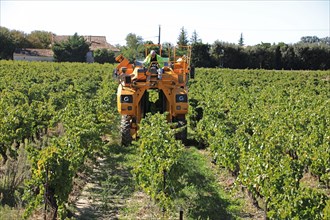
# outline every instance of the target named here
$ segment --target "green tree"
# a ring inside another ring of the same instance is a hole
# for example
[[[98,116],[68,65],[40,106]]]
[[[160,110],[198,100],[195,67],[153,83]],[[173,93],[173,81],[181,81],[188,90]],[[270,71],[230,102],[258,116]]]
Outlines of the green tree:
[[[183,28],[185,27],[182,27],[178,38],[177,44],[180,45],[184,45],[184,46],[188,45],[189,42],[188,37],[187,31]]]
[[[325,44],[320,44],[320,45],[313,43],[308,44],[304,43],[293,44],[294,53],[297,58],[297,68],[300,69],[304,69],[313,70],[322,69],[322,70],[330,68],[330,46],[329,46]]]
[[[12,38],[17,49],[18,48],[26,48],[30,47],[30,43],[28,41],[27,36],[24,32],[16,30],[12,30],[11,33]]]
[[[210,45],[208,44],[204,44],[200,42],[198,43],[193,43],[192,46],[192,53],[191,62],[193,66],[198,67],[211,67],[212,65],[210,54],[209,55]]]
[[[53,47],[54,57],[55,61],[60,62],[85,62],[86,60],[86,55],[89,50],[89,45],[82,36],[78,36],[77,32],[74,35],[68,38],[68,40],[57,43],[55,43]]]
[[[236,44],[218,41],[215,41],[211,48],[211,55],[214,61],[214,66],[229,68],[245,68],[246,63],[246,59],[244,51],[244,49]]]
[[[203,41],[199,38],[197,33],[195,29],[194,32],[192,34],[191,41],[190,39],[191,44],[200,43]]]
[[[131,61],[140,58],[144,56],[143,45],[143,39],[141,36],[137,36],[137,35],[133,33],[129,33],[126,37],[125,39],[126,41],[126,46],[122,47],[122,52],[125,57]]]
[[[273,69],[274,68],[273,66],[274,62],[273,60],[273,56],[275,56],[271,48],[271,44],[269,43],[265,43],[261,42],[261,44],[255,45],[250,52],[249,57],[252,58],[253,61],[250,60],[249,66],[250,66],[252,62],[253,67],[251,68],[269,69]]]
[[[244,43],[243,34],[241,33],[239,41],[239,46],[244,46]]]
[[[300,42],[303,43],[316,43],[320,42],[320,39],[316,36],[303,36],[305,37],[301,37]]]
[[[108,63],[115,63],[115,55],[113,51],[103,48],[104,49],[99,49],[95,50],[93,54],[94,56],[94,61],[101,64]]]
[[[162,57],[169,57],[171,55],[169,51],[171,48],[171,43],[169,42],[165,42],[163,43],[162,44]]]
[[[27,39],[29,42],[31,46],[31,48],[45,49],[49,48],[51,44],[51,40],[52,34],[51,32],[41,31],[32,31],[27,37]]]
[[[320,41],[321,42],[330,46],[330,37],[329,36],[327,37],[321,38]]]
[[[294,51],[294,49],[292,45],[288,45],[286,44],[282,46],[281,46],[280,50],[281,52],[282,68],[286,69],[287,70],[293,69],[297,69],[298,63],[298,59]]]
[[[274,68],[278,70],[280,70],[282,66],[281,56],[281,52],[280,47],[281,49],[281,44],[276,45],[272,46],[275,48],[274,57],[275,55],[274,60]]]
[[[0,27],[0,59],[13,59],[13,54],[15,50],[16,47],[15,42],[13,38],[9,29],[4,27]]]

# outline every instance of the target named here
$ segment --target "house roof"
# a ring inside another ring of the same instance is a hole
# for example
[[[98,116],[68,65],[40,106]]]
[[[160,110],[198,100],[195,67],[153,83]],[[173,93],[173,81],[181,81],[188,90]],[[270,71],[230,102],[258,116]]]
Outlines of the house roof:
[[[88,42],[90,44],[90,48],[91,50],[102,49],[108,49],[115,52],[121,51],[119,49],[108,43],[107,44],[106,37],[104,36],[94,36],[88,35],[90,36],[83,36],[87,43]],[[59,42],[67,40],[70,36],[68,35],[53,35],[52,41],[55,42]]]
[[[53,57],[54,54],[52,50],[50,49],[42,49],[26,48],[17,48],[14,53],[15,55],[30,56],[34,56],[49,57]]]

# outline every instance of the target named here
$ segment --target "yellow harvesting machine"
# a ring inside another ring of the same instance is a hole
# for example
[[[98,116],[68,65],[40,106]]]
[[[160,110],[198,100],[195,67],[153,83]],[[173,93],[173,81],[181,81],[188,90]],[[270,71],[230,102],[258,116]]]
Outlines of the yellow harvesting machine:
[[[129,145],[133,139],[137,138],[138,134],[138,125],[143,117],[149,112],[157,112],[161,113],[168,112],[167,118],[168,122],[176,122],[179,128],[185,126],[182,131],[176,134],[176,138],[185,141],[187,137],[186,120],[185,116],[188,112],[188,91],[187,84],[189,76],[194,74],[194,69],[190,67],[191,55],[191,46],[182,46],[168,47],[166,51],[162,51],[162,45],[147,45],[145,51],[145,57],[151,49],[157,47],[156,51],[162,58],[164,65],[161,71],[152,63],[146,66],[141,62],[137,61],[131,62],[121,55],[116,57],[116,61],[120,63],[115,67],[114,74],[118,80],[119,85],[117,92],[117,104],[118,110],[122,117],[121,122],[121,137],[122,145]],[[150,99],[151,94],[158,96],[158,100],[153,103]],[[160,72],[162,72],[160,79]]]

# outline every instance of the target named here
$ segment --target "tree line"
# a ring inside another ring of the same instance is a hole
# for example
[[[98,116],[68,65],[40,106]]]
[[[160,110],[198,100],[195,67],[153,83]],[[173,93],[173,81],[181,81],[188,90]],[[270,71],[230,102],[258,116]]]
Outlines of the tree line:
[[[244,47],[236,44],[218,41],[216,41],[211,45],[198,42],[192,44],[192,63],[197,67],[220,67],[236,69],[243,69],[247,68],[254,69],[262,69],[309,70],[325,70],[330,69],[330,45],[323,43],[307,43],[302,41],[294,44],[289,44],[281,43],[275,44],[265,43],[261,43],[257,45]]]
[[[0,27],[0,59],[13,59],[13,55],[16,50],[20,48],[43,49],[51,49],[54,53],[54,60],[58,62],[86,62],[86,55],[89,50],[90,52],[89,46],[90,47],[89,43],[85,40],[83,36],[79,36],[76,32],[73,36],[71,36],[66,40],[59,42],[52,43],[52,37],[53,33],[45,31],[33,31],[29,34],[16,30],[10,30],[4,27]],[[98,49],[93,52],[94,61],[98,63],[115,63],[115,55],[113,51],[108,50],[104,48],[105,49]]]
[[[176,43],[179,45],[192,45],[192,57],[191,61],[193,66],[197,67],[214,68],[219,67],[237,69],[244,69],[248,68],[253,69],[264,69],[307,70],[323,70],[330,69],[330,37],[320,38],[313,36],[309,36],[301,37],[300,41],[294,44],[287,44],[282,42],[277,44],[262,43],[252,46],[244,46],[244,39],[241,33],[238,44],[225,42],[217,40],[212,44],[203,43],[196,31],[193,32],[190,40],[186,30],[182,26]],[[116,45],[126,58],[132,61],[144,55],[143,43],[154,43],[151,41],[143,41],[143,38],[133,33],[129,33],[126,38],[126,46]],[[165,41],[162,45],[163,48],[168,47],[169,43]]]
[[[194,29],[190,39],[188,34],[183,26],[180,30],[176,43],[182,45],[192,45],[192,65],[196,67],[244,69],[246,68],[255,69],[283,69],[288,70],[292,69],[297,70],[314,70],[318,69],[323,70],[330,69],[330,37],[320,38],[316,36],[302,36],[300,41],[294,44],[287,44],[283,42],[275,44],[263,43],[251,46],[244,46],[244,41],[243,34],[241,34],[237,44],[216,40],[213,44],[203,43]],[[43,31],[34,31],[29,34],[14,30],[10,30],[4,27],[0,27],[0,59],[13,59],[13,54],[16,48],[37,48],[41,49],[50,48],[54,51],[54,55],[55,61],[80,62],[85,62],[85,56],[89,49],[88,43],[80,36],[76,34],[71,37],[66,41],[61,42],[51,45],[51,33]],[[126,45],[116,45],[123,55],[132,61],[140,58],[144,56],[144,44],[153,44],[153,41],[144,41],[142,37],[130,32],[126,37]],[[94,57],[94,61],[100,63],[115,63],[115,54],[111,51],[104,49],[93,51]],[[162,43],[163,48],[169,47],[169,42]]]
[[[202,43],[202,40],[198,38],[196,31],[194,31],[190,40],[190,44],[192,45],[192,64],[196,67],[219,67],[237,69],[244,69],[248,68],[253,69],[259,69],[311,70],[323,70],[330,69],[330,37],[320,38],[316,36],[307,36],[301,37],[300,41],[294,44],[288,44],[281,42],[276,44],[262,43],[252,46],[244,46],[244,41],[243,34],[241,34],[237,44],[225,42],[217,40],[211,45]],[[188,42],[187,38],[182,37],[187,35],[183,27],[177,42],[185,43]]]
[[[32,48],[45,49],[49,49],[51,45],[51,33],[46,31],[33,31],[29,34],[27,34],[21,31],[15,30],[9,30],[8,28],[4,27],[0,27],[0,59],[13,59],[13,54],[16,48]]]

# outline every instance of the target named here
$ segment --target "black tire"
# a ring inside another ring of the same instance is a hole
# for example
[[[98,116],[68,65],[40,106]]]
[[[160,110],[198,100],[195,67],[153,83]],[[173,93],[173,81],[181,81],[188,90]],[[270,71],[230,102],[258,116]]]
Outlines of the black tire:
[[[127,115],[123,115],[121,119],[121,129],[120,127],[121,133],[121,145],[124,146],[129,146],[131,144],[132,140],[132,138],[130,132],[131,122],[131,117]]]

